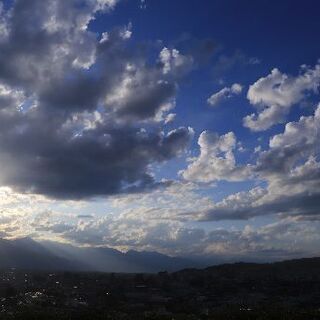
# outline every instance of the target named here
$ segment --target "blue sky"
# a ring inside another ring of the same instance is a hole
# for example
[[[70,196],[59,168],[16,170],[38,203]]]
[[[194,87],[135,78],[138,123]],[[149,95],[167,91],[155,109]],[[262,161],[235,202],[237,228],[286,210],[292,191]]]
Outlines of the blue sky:
[[[320,202],[319,125],[320,45],[316,37],[320,25],[318,1],[181,0],[73,0],[67,3],[62,0],[2,1],[0,13],[0,164],[3,169],[0,178],[0,235],[9,238],[22,236],[68,242],[78,245],[108,246],[120,249],[152,250],[179,256],[209,256],[223,260],[274,260],[319,254]]]
[[[177,103],[175,111],[177,115],[175,121],[170,127],[190,125],[199,135],[204,129],[213,130],[221,134],[233,130],[241,142],[252,151],[257,144],[257,139],[261,138],[261,144],[267,144],[269,136],[281,131],[282,126],[271,128],[268,132],[254,134],[242,126],[241,119],[252,110],[244,94],[236,100],[223,101],[223,108],[210,109],[206,101],[212,93],[235,82],[239,82],[247,87],[262,75],[266,75],[275,67],[286,73],[294,75],[298,73],[298,66],[303,64],[314,65],[319,58],[320,45],[313,35],[320,26],[316,8],[320,5],[315,1],[308,1],[302,5],[300,1],[282,1],[276,4],[266,1],[238,1],[234,0],[220,1],[204,1],[200,4],[197,0],[184,1],[146,1],[142,3],[138,1],[123,1],[110,16],[100,15],[89,25],[92,30],[99,33],[115,25],[125,25],[132,24],[133,41],[147,43],[155,48],[148,53],[155,59],[160,47],[164,46],[190,52],[202,41],[211,40],[214,48],[211,56],[183,79],[176,97]],[[176,178],[178,169],[184,162],[175,159],[161,169],[158,177]],[[217,198],[244,188],[243,184],[238,186],[222,184]],[[294,121],[300,116],[301,110],[295,109],[288,117]],[[252,157],[252,152],[239,155],[239,160],[246,161]],[[196,140],[194,140],[192,153],[198,153]],[[310,114],[314,111],[310,107],[305,113]],[[162,45],[155,45],[158,40]]]

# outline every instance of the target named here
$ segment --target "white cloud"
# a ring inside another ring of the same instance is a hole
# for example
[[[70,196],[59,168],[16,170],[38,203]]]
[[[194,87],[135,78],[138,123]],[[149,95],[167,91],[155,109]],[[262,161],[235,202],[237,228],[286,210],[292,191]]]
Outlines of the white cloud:
[[[270,138],[269,149],[265,151],[259,152],[257,164],[251,167],[252,171],[259,180],[263,181],[267,184],[266,188],[258,187],[249,191],[245,191],[229,196],[220,202],[205,210],[201,213],[194,213],[197,218],[208,220],[239,219],[248,219],[255,216],[259,216],[271,214],[312,217],[320,214],[319,208],[320,204],[320,164],[319,160],[320,150],[319,146],[320,136],[320,105],[313,116],[303,116],[296,122],[291,122],[287,124],[283,133],[274,136]],[[187,216],[191,216],[188,211]]]
[[[295,77],[282,73],[276,68],[272,70],[270,74],[257,80],[254,84],[250,86],[247,95],[247,97],[250,103],[257,108],[257,114],[253,114],[246,116],[243,120],[244,126],[249,128],[253,131],[262,131],[267,129],[276,124],[283,122],[286,116],[290,111],[291,107],[300,102],[306,97],[306,93],[311,91],[317,94],[320,82],[320,66],[318,63],[313,69],[305,66],[302,66],[300,74]]]
[[[7,85],[0,83],[0,103],[1,109],[5,109],[8,111],[6,112],[22,111],[22,106],[26,99],[26,97],[23,91],[21,90],[15,89]]]
[[[230,87],[225,87],[216,93],[212,94],[207,100],[208,104],[212,106],[215,106],[223,101],[241,93],[243,89],[243,87],[241,84],[235,83]]]
[[[269,144],[269,149],[261,153],[257,165],[257,171],[264,177],[273,176],[281,176],[281,179],[285,178],[297,164],[300,164],[311,156],[315,155],[319,156],[320,123],[320,105],[319,105],[312,116],[301,116],[298,122],[288,122],[285,127],[284,132],[276,135],[271,138]]]
[[[127,27],[123,28],[120,32],[120,37],[124,40],[130,39],[132,35],[132,23],[129,23]]]
[[[183,55],[176,49],[171,49],[171,50],[166,47],[164,47],[161,51],[159,55],[159,59],[162,65],[162,71],[164,75],[169,74],[171,73],[176,75],[180,75],[185,73],[189,71],[193,66],[194,61],[192,57]]]
[[[190,163],[186,170],[181,171],[182,176],[187,180],[199,182],[212,182],[217,180],[240,181],[246,179],[250,176],[250,166],[238,166],[236,163],[235,157],[233,152],[236,147],[236,138],[233,132],[230,132],[224,135],[220,136],[216,133],[212,133],[204,130],[200,135],[198,140],[198,144],[200,148],[200,156],[190,159]]]
[[[109,10],[114,8],[115,6],[119,1],[120,0],[91,0],[94,4],[95,2],[96,10]]]
[[[310,145],[316,147],[319,141],[320,137],[320,103],[315,111],[313,116],[301,116],[298,122],[290,122],[286,124],[285,128],[284,133],[278,134],[271,138],[270,143],[270,148],[281,148],[296,145]]]

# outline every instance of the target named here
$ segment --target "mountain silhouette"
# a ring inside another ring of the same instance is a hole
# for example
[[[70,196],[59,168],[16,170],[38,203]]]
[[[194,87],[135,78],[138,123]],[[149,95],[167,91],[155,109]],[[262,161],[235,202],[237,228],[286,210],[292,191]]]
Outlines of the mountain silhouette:
[[[38,242],[30,238],[20,238],[22,239],[8,240],[0,239],[0,269],[12,268],[34,270],[56,270],[79,271],[121,272],[125,272],[136,273],[141,272],[150,273],[162,271],[176,271],[184,268],[193,267],[198,267],[199,265],[191,260],[175,257],[171,257],[155,252],[140,252],[132,250],[125,253],[111,248],[99,247],[77,247],[67,244],[48,241]]]

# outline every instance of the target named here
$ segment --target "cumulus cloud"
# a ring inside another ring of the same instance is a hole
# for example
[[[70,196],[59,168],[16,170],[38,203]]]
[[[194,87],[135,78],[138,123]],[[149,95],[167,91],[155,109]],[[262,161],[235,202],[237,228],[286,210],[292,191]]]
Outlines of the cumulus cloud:
[[[240,181],[250,177],[250,165],[245,166],[237,165],[234,154],[234,150],[236,147],[236,138],[234,133],[230,132],[224,135],[220,136],[216,133],[205,131],[200,134],[198,141],[198,144],[200,148],[200,155],[197,157],[189,159],[191,163],[188,165],[187,169],[181,172],[182,176],[187,180],[202,182],[212,182],[217,180]]]
[[[225,87],[216,93],[212,94],[207,100],[207,103],[212,106],[216,106],[217,105],[223,101],[241,93],[243,89],[243,86],[237,83],[235,83],[230,87]]]
[[[159,185],[150,171],[151,164],[167,161],[181,154],[187,147],[192,135],[192,129],[178,128],[166,134],[161,125],[173,118],[169,113],[174,106],[174,98],[177,88],[176,76],[165,74],[156,61],[153,65],[144,57],[141,51],[127,44],[132,33],[131,25],[112,29],[100,35],[90,32],[89,24],[99,12],[111,10],[116,4],[116,0],[85,0],[79,5],[77,1],[43,0],[22,1],[17,0],[8,11],[1,9],[0,74],[0,163],[3,173],[0,179],[2,185],[9,186],[20,192],[42,194],[50,197],[75,199],[128,192],[134,192]],[[178,52],[172,53],[170,67],[173,73],[178,72],[186,60]],[[141,129],[142,122],[148,129]]]
[[[170,49],[166,47],[164,47],[161,51],[159,55],[159,60],[162,66],[162,70],[163,74],[167,74],[172,73],[176,75],[182,75],[188,71],[193,67],[194,61],[192,57],[183,55],[176,49]]]
[[[302,160],[308,158],[313,155],[319,157],[320,122],[320,104],[316,109],[314,115],[310,116],[301,116],[298,122],[288,122],[285,127],[284,132],[276,135],[271,138],[269,144],[269,150],[262,152],[258,160],[257,166],[257,170],[266,177],[270,176],[273,177],[274,175],[289,176],[294,166]]]
[[[112,88],[105,98],[105,102],[108,108],[112,108],[123,118],[130,118],[135,120],[155,118],[158,113],[163,111],[167,107],[169,101],[174,97],[176,90],[175,84],[165,79],[161,80],[158,70],[151,70],[141,65],[136,65],[128,64],[119,82],[115,81]]]
[[[190,130],[183,128],[177,129],[166,134],[152,132],[142,132],[138,129],[113,128],[110,124],[108,127],[100,126],[96,129],[87,131],[70,139],[68,132],[53,135],[49,128],[42,130],[39,137],[36,133],[41,132],[39,127],[35,133],[33,127],[31,132],[25,131],[24,135],[32,141],[33,145],[30,150],[24,139],[20,141],[18,133],[7,137],[9,144],[1,139],[1,143],[5,147],[6,153],[0,155],[0,160],[3,164],[4,173],[1,177],[1,183],[5,185],[11,185],[20,191],[44,194],[54,197],[71,198],[78,198],[95,195],[114,194],[119,192],[132,191],[154,186],[155,182],[147,169],[149,164],[153,162],[163,162],[176,156],[186,148],[192,134]],[[36,156],[33,155],[36,148]]]
[[[253,189],[248,192],[241,192],[232,195],[210,208],[201,212],[195,212],[194,214],[201,220],[209,221],[230,220],[246,220],[255,217],[268,215],[301,216],[308,216],[310,217],[319,214],[319,193],[317,192],[311,193],[303,191],[294,193],[284,193],[274,194],[274,189],[271,188],[266,190],[258,188],[259,189]]]
[[[318,64],[313,68],[302,66],[300,74],[295,77],[282,73],[276,68],[272,70],[270,74],[257,80],[254,84],[250,86],[247,95],[247,97],[250,103],[257,108],[257,114],[253,114],[246,116],[243,120],[244,126],[249,128],[254,131],[262,131],[267,129],[276,124],[283,122],[286,116],[294,105],[300,102],[304,99],[307,92],[317,93],[320,83],[320,65]]]
[[[320,167],[319,158],[320,106],[318,106],[313,116],[303,116],[296,122],[291,122],[286,125],[284,132],[273,136],[270,140],[270,147],[267,151],[260,152],[257,162],[252,168],[257,178],[267,183],[267,188],[258,187],[253,189],[248,192],[245,191],[229,196],[222,201],[203,211],[200,215],[201,219],[210,220],[237,219],[248,219],[255,216],[260,216],[270,214],[276,214],[311,217],[320,214]]]

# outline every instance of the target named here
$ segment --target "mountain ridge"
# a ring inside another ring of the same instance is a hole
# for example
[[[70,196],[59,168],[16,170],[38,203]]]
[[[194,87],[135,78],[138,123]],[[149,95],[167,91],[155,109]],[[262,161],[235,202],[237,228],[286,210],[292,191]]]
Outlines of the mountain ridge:
[[[200,265],[193,261],[187,259],[167,256],[157,252],[140,251],[131,250],[125,253],[112,248],[104,247],[78,247],[67,244],[49,241],[37,241],[27,237],[10,240],[0,239],[0,269],[14,268],[21,269],[46,270],[87,271],[110,272],[147,273],[152,273],[162,271],[168,271],[173,272],[188,267],[195,267]]]
[[[229,273],[231,274],[241,272],[245,273],[251,270],[260,274],[266,273],[271,267],[278,272],[285,273],[290,269],[294,269],[303,274],[307,265],[309,270],[320,270],[320,257],[316,257],[285,260],[273,262],[254,262],[212,263],[212,261],[204,261],[199,262],[194,259],[168,256],[154,251],[139,251],[131,250],[124,252],[111,248],[105,247],[78,247],[68,244],[50,241],[36,241],[31,238],[26,237],[10,240],[4,239],[0,239],[0,269],[7,269],[14,268],[23,270],[62,271],[78,271],[101,272],[124,273],[156,273],[162,271],[173,272],[208,273],[212,271],[216,273]]]

